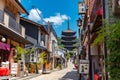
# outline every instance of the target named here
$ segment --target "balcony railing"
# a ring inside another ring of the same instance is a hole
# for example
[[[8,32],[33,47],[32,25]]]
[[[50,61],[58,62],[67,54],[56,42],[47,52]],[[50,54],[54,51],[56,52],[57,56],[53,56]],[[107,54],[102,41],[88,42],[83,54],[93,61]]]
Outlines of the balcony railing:
[[[9,28],[13,30],[17,33],[19,34],[22,35],[22,28],[25,28],[21,25],[16,22],[16,20],[12,17],[9,15],[10,14],[2,10],[0,10],[0,23],[1,23],[5,25],[5,27]],[[8,18],[5,17],[6,14],[7,14],[7,16]],[[5,14],[6,13],[6,14]],[[5,18],[6,18],[6,19]],[[8,23],[7,23],[8,22]],[[7,26],[6,26],[7,25]]]
[[[9,28],[10,28],[15,31],[19,33],[20,34],[22,34],[22,26],[15,21],[10,15],[9,17]]]

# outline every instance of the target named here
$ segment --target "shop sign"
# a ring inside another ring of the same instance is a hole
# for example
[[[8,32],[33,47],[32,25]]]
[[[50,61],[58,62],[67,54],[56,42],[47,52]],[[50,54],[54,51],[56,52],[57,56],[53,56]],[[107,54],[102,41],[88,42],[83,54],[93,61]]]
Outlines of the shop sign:
[[[5,61],[7,62],[3,62],[1,63],[2,67],[5,67],[9,69],[9,61]]]
[[[18,64],[16,63],[11,63],[11,74],[16,75],[18,70]]]
[[[79,73],[82,74],[88,74],[89,72],[89,60],[80,60]]]

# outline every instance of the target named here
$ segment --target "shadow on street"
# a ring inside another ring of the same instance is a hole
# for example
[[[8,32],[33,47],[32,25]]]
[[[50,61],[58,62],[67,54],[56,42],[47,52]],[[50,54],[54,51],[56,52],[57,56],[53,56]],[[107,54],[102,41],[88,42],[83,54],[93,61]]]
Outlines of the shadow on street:
[[[77,70],[73,69],[75,70],[73,70],[70,72],[69,72],[66,74],[60,79],[58,80],[78,80],[78,75]]]

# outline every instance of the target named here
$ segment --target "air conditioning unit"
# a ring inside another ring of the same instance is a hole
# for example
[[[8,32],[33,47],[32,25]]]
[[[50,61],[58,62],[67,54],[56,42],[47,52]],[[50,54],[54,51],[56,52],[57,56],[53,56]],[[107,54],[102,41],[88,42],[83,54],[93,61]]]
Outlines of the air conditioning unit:
[[[112,0],[112,9],[113,13],[118,15],[119,13],[120,15],[120,0]]]

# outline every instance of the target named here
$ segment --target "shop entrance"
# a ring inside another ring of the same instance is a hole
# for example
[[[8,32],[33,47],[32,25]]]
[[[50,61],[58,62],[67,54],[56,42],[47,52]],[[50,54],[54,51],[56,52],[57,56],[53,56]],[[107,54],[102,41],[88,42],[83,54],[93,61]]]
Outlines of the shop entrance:
[[[9,51],[5,50],[0,50],[0,66],[1,68],[1,63],[4,62],[8,61],[9,55]]]

